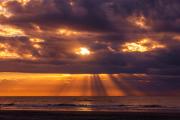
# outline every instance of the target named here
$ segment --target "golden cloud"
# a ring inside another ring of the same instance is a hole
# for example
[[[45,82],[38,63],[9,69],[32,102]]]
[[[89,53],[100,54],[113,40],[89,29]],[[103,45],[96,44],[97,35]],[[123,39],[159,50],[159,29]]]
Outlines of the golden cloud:
[[[43,32],[40,27],[41,26],[35,25],[37,24],[32,24],[32,28],[33,27],[35,31],[40,33]]]
[[[159,43],[148,38],[145,38],[136,42],[128,42],[122,45],[122,51],[125,52],[146,52],[161,48],[165,48],[166,46]]]
[[[25,5],[31,1],[32,0],[10,0],[12,1],[16,1],[20,3],[20,4],[24,6]]]
[[[44,40],[40,38],[30,38],[30,40],[29,38],[30,42],[35,43],[40,43],[44,42]]]
[[[180,35],[177,35],[172,38],[178,41],[180,41]]]
[[[140,15],[141,16],[132,16],[128,17],[128,21],[132,24],[140,28],[145,29],[149,29],[150,27],[149,25],[148,27],[147,20],[144,16]]]
[[[7,44],[0,43],[0,58],[3,59],[18,59],[22,57],[16,53],[16,52],[9,49],[11,47]]]
[[[57,30],[57,34],[64,36],[75,36],[80,34],[80,32],[77,32],[77,31],[65,28],[61,28]]]
[[[8,36],[6,37],[13,36],[25,36],[25,35],[24,31],[15,27],[8,25],[0,25],[0,36]]]
[[[7,7],[6,2],[0,2],[0,16],[3,16],[8,18],[12,16],[13,14],[12,13],[8,11]]]
[[[31,0],[1,0],[0,3],[0,16],[3,16],[8,18],[13,16],[13,15],[8,9],[8,3],[10,2],[14,2],[15,1],[19,3],[23,6],[27,5]]]
[[[30,53],[26,52],[27,53],[22,53],[20,54],[17,50],[7,43],[0,43],[0,59],[16,59],[31,60],[37,60],[37,58]]]

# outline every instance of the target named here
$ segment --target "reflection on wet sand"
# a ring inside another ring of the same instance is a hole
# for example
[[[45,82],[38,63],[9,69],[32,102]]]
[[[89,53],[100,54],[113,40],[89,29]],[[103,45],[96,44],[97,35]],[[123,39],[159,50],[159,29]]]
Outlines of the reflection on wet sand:
[[[115,96],[136,95],[144,95],[144,93],[131,84],[131,81],[125,80],[124,80],[121,74],[48,74],[26,73],[1,73],[0,76],[0,95],[3,96],[24,96],[28,95],[29,96]]]

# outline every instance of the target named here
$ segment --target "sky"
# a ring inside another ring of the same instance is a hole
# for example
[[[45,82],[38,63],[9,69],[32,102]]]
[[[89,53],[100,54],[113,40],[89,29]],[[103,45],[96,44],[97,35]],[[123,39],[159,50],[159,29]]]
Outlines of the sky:
[[[40,78],[36,75],[45,76],[45,82],[48,78],[55,79],[58,74],[62,76],[70,74],[72,80],[80,75],[80,79],[85,79],[86,82],[81,85],[87,84],[89,76],[94,79],[96,88],[103,90],[104,84],[101,80],[97,80],[97,78],[110,80],[113,85],[105,88],[109,90],[115,89],[114,85],[119,89],[119,93],[115,92],[112,94],[105,92],[99,93],[96,95],[180,95],[180,53],[180,1],[178,0],[0,0],[0,76],[2,76],[0,81],[1,91],[7,91],[6,86],[13,86],[20,82],[14,82],[17,80],[21,82],[22,76],[27,76],[28,81],[32,81],[31,75],[38,79],[33,82],[37,84]],[[69,95],[93,95],[89,93],[83,94],[76,92]],[[25,85],[18,84],[18,88],[23,89]],[[72,82],[65,83],[73,86]],[[21,95],[25,94],[20,90]],[[16,95],[16,92],[9,95]],[[0,92],[0,95],[6,93]],[[27,86],[30,83],[26,82]],[[44,93],[37,95],[44,95]],[[14,76],[9,78],[9,76]],[[47,77],[47,75],[52,77]]]

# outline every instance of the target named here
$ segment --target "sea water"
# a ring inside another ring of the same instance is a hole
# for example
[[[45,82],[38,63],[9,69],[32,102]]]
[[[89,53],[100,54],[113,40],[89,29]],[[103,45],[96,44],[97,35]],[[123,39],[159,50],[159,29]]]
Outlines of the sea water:
[[[145,97],[106,97],[100,96],[102,97],[0,97],[0,110],[25,110],[56,111],[98,111],[127,112],[180,112],[180,97],[169,97],[171,96],[165,97],[151,97],[153,96]]]

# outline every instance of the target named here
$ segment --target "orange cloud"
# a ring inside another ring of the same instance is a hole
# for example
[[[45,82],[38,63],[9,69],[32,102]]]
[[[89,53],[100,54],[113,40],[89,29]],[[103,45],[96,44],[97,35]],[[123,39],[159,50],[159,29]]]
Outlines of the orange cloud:
[[[13,26],[7,25],[0,25],[0,36],[4,36],[8,37],[11,36],[25,36],[25,35],[24,31]]]
[[[140,15],[142,16],[132,16],[128,17],[128,21],[134,25],[140,28],[145,29],[149,29],[150,27],[149,25],[148,27],[147,20],[144,16]]]
[[[57,34],[64,36],[73,36],[81,34],[80,33],[74,30],[63,28],[61,28],[57,30]]]
[[[13,15],[10,11],[9,13],[6,3],[7,2],[0,2],[0,16],[3,16],[8,18],[12,16]]]
[[[22,53],[20,54],[17,50],[7,43],[0,43],[0,59],[17,59],[30,60],[34,60],[38,59],[31,54],[32,53],[26,53],[28,52]]]
[[[0,43],[0,59],[18,59],[22,57],[19,55],[14,51],[11,51],[9,48],[11,47],[7,44],[4,44]]]
[[[122,51],[125,52],[146,52],[161,48],[165,48],[166,46],[159,43],[150,39],[146,38],[135,42],[128,42],[122,45]]]

